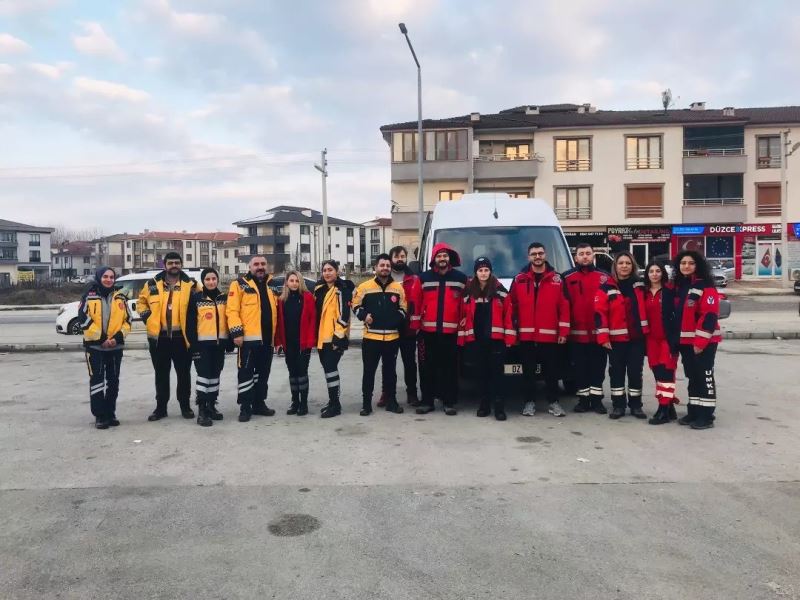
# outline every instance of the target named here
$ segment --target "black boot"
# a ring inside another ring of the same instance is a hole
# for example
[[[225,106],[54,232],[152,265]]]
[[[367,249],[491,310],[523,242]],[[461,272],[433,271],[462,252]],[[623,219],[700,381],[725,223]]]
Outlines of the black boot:
[[[107,429],[110,427],[110,423],[109,423],[108,419],[99,417],[96,420],[95,427],[102,430]]]
[[[371,395],[368,397],[364,396],[362,400],[362,408],[360,412],[360,416],[368,416],[372,414],[372,399]]]
[[[480,403],[477,411],[476,416],[481,418],[489,416],[491,414],[490,405],[490,401],[487,399],[483,399]]]
[[[679,419],[678,420],[679,425],[689,425],[697,419],[696,409],[699,408],[695,405],[691,403],[687,405],[687,414]]]
[[[585,413],[590,412],[591,408],[589,396],[579,395],[581,396],[577,396],[578,401],[573,410],[576,413]]]
[[[341,406],[339,398],[340,388],[341,387],[337,386],[333,388],[328,388],[329,398],[329,402],[321,411],[321,418],[332,418],[341,414]]]
[[[308,389],[304,390],[301,390],[300,395],[300,401],[298,407],[297,416],[304,416],[308,414]]]
[[[418,396],[416,390],[411,391],[407,391],[407,402],[410,406],[414,407],[418,407],[420,405],[420,401]]]
[[[216,400],[208,401],[207,408],[208,414],[211,419],[216,421],[223,420],[223,414],[219,412],[216,408],[216,404],[217,404]]]
[[[625,396],[612,396],[612,409],[609,418],[616,420],[624,416],[626,408],[626,400]]]
[[[387,412],[391,412],[397,414],[403,414],[404,410],[397,401],[396,397],[387,397],[387,403],[385,409]]]
[[[433,403],[428,403],[422,402],[416,409],[416,414],[423,415],[427,414],[435,410]]]
[[[270,417],[275,415],[275,410],[268,407],[266,404],[265,400],[254,402],[252,412],[255,415],[265,416]]]
[[[671,403],[668,408],[668,417],[670,421],[674,421],[678,419],[677,414],[674,403]]]
[[[299,398],[297,392],[292,392],[291,404],[289,409],[287,411],[286,415],[297,415],[299,408]]]
[[[641,400],[641,396],[628,396],[628,404],[629,410],[631,415],[639,419],[646,419],[647,417],[642,408]]]
[[[507,418],[504,408],[504,400],[497,400],[494,404],[494,413],[496,421],[505,421]]]
[[[252,406],[248,403],[242,403],[240,406],[240,413],[238,417],[238,422],[246,422],[250,421],[252,414]]]
[[[669,408],[673,405],[665,405],[659,404],[658,408],[655,414],[648,421],[649,424],[654,425],[668,424],[670,421],[669,412]]]
[[[118,420],[114,414],[112,414],[109,418],[108,422],[110,426],[115,427],[120,425],[120,421]]]
[[[608,412],[603,402],[603,395],[590,395],[590,401],[591,409],[598,414],[607,414]],[[624,406],[623,408],[623,415],[624,413]]]
[[[690,425],[691,429],[698,430],[708,429],[714,427],[714,415],[713,417],[714,407],[701,406],[697,406],[695,410],[696,416],[695,420]]]
[[[183,403],[181,406],[181,414],[184,419],[191,419],[195,418],[195,414],[188,402],[184,405]]]
[[[161,406],[157,405],[154,411],[148,417],[148,421],[153,422],[168,417],[167,413],[166,406]]]
[[[213,421],[212,421],[208,407],[209,402],[205,401],[198,401],[198,409],[197,424],[206,427],[213,425]]]

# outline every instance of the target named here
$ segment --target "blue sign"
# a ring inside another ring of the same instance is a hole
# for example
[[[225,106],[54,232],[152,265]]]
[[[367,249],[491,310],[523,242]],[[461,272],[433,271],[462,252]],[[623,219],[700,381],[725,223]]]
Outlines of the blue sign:
[[[800,239],[800,223],[796,223],[792,225],[794,231],[794,234],[796,238]]]
[[[701,226],[672,226],[672,235],[701,235],[705,233],[705,226],[699,225]]]

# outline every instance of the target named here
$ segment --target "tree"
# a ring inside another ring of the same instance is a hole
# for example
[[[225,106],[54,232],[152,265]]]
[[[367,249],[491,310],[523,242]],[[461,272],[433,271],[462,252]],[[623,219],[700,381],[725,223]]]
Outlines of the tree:
[[[83,229],[75,229],[60,225],[53,226],[54,231],[51,235],[51,246],[56,247],[66,242],[81,241],[91,241],[104,236],[104,230],[100,227],[91,227]]]

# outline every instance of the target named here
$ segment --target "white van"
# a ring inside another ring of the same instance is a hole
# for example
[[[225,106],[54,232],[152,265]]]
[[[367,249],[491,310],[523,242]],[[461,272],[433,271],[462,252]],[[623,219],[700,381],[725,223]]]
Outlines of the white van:
[[[116,280],[116,286],[128,299],[132,320],[141,320],[136,310],[136,304],[142,288],[147,281],[162,271],[160,270],[152,270],[147,272],[129,274],[121,276]],[[78,319],[79,302],[75,301],[61,306],[58,312],[56,320],[56,332],[67,335],[78,335],[82,333]],[[201,270],[190,269],[183,271],[190,277],[199,281]]]

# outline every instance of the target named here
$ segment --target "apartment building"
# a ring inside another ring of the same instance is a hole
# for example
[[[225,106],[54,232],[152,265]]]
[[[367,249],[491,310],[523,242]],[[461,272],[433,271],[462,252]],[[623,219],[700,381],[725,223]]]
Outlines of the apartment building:
[[[674,255],[681,248],[698,248],[716,263],[734,267],[737,278],[778,277],[786,261],[780,255],[780,131],[800,124],[800,107],[707,109],[701,101],[681,110],[601,111],[586,103],[514,107],[489,115],[473,114],[423,122],[424,209],[430,211],[437,202],[457,201],[463,193],[477,191],[505,192],[517,197],[540,197],[551,203],[572,246],[583,241],[605,251],[631,250],[642,264],[654,256]],[[417,125],[415,121],[382,126],[381,131],[390,148],[393,241],[412,246],[417,245]],[[790,268],[800,270],[800,190],[789,185]],[[788,160],[787,181],[800,178],[800,154]]]
[[[322,214],[318,211],[302,207],[281,205],[277,206],[258,216],[234,222],[240,231],[239,246],[240,257],[247,262],[251,256],[258,254],[265,256],[276,274],[295,268],[305,272],[318,272],[323,259],[333,258],[350,272],[363,270],[364,261],[360,253],[362,230],[360,224],[328,216],[328,249],[322,249]]]
[[[247,271],[247,263],[243,261],[239,251],[239,242],[237,237],[237,240],[225,242],[212,251],[213,256],[212,259],[220,275],[220,279],[229,280],[234,278],[239,274]]]
[[[51,273],[54,278],[65,279],[84,276],[93,276],[95,271],[98,267],[95,252],[96,243],[91,241],[76,241],[74,242],[66,242],[57,247],[52,249],[51,264]]]
[[[0,286],[5,286],[22,281],[31,281],[35,279],[46,278],[50,277],[50,236],[54,230],[52,228],[38,227],[21,223],[0,219]]]
[[[185,231],[177,232],[152,231],[145,229],[143,233],[133,234],[124,233],[105,237],[95,242],[95,252],[98,263],[108,265],[123,274],[163,268],[163,256],[171,250],[182,255],[184,268],[199,269],[210,266],[218,269],[218,253],[224,244],[238,240],[238,233],[230,232],[207,232],[194,233]]]
[[[391,218],[376,217],[375,219],[361,224],[362,229],[361,244],[361,248],[362,264],[369,267],[375,264],[377,256],[383,253],[387,253],[393,245],[392,222]]]

